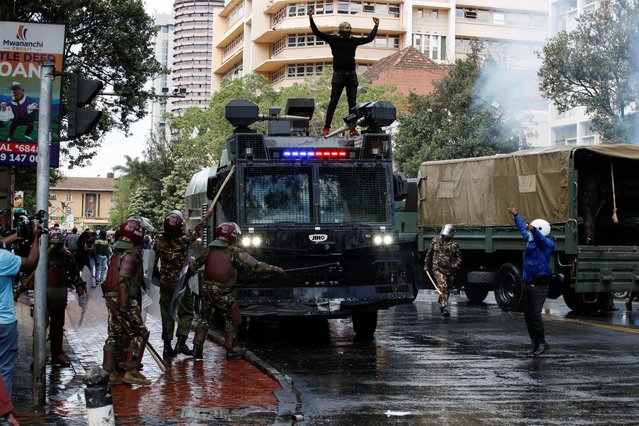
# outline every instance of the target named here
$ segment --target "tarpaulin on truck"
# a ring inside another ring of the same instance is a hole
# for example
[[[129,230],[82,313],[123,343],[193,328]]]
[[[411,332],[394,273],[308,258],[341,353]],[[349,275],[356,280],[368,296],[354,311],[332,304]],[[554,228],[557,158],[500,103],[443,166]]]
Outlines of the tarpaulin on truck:
[[[588,150],[604,156],[639,160],[639,147],[632,145],[597,145],[593,146],[581,146],[541,148],[485,157],[425,162],[420,165],[418,173],[418,227],[441,226],[449,222],[460,226],[512,226],[512,218],[507,209],[513,202],[526,219],[544,218],[552,223],[564,222],[569,219],[569,183],[570,161],[577,150]]]

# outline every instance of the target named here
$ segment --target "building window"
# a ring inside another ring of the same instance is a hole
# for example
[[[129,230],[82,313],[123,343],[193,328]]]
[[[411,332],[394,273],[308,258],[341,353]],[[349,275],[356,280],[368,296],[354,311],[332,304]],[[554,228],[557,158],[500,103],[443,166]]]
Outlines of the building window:
[[[413,46],[434,61],[446,61],[446,36],[419,34],[413,34]]]
[[[66,196],[66,201],[71,202],[69,201],[73,201],[73,195],[71,193],[67,193]]]
[[[57,199],[57,198],[56,194],[49,194],[49,200],[54,201]]]
[[[85,217],[88,218],[95,218],[94,209],[90,207],[86,209],[86,212]]]

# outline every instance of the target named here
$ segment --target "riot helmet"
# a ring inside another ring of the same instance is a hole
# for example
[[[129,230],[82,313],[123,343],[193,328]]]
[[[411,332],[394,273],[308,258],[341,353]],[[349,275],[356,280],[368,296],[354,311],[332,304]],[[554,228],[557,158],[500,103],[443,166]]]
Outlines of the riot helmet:
[[[182,234],[183,230],[184,218],[183,214],[177,210],[173,210],[165,217],[163,226],[164,228],[164,232],[168,234]]]
[[[447,224],[443,226],[441,230],[440,235],[445,236],[451,238],[453,238],[455,231],[454,225],[450,224]]]
[[[64,234],[63,234],[62,230],[58,227],[54,227],[50,229],[48,233],[49,237],[49,243],[54,244],[64,244],[65,240]]]
[[[135,246],[143,244],[145,232],[142,222],[139,218],[135,217],[129,217],[121,224],[118,230],[118,240],[132,243]]]
[[[226,241],[231,245],[235,244],[239,235],[241,235],[241,231],[239,227],[236,223],[232,222],[228,222],[218,225],[214,235],[216,240],[222,240]]]
[[[535,219],[529,224],[540,231],[543,236],[547,236],[550,234],[550,230],[551,230],[549,222],[543,219]]]

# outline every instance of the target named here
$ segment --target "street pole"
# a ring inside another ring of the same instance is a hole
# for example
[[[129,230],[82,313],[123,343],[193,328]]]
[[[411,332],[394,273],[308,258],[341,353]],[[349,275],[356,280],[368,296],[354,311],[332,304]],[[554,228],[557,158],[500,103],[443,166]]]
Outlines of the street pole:
[[[45,317],[46,313],[47,275],[48,256],[47,252],[48,244],[48,234],[42,233],[40,239],[40,260],[35,272],[34,289],[34,313],[33,317],[34,325],[33,368],[33,402],[35,407],[44,407],[46,403],[46,370],[45,366],[46,356],[46,330]],[[50,132],[52,93],[52,85],[55,68],[53,62],[49,61],[41,63],[41,75],[38,136],[36,203],[36,207],[38,211],[48,212],[48,203],[50,160]],[[42,225],[44,229],[48,229],[48,218],[46,214]]]

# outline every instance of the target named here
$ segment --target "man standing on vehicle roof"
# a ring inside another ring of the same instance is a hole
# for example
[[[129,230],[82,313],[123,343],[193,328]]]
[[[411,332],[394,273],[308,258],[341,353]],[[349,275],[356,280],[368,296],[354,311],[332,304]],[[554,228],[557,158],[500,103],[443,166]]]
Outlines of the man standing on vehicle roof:
[[[532,343],[532,356],[538,356],[548,351],[550,347],[545,340],[545,332],[541,312],[548,293],[548,286],[551,280],[550,255],[555,246],[555,242],[549,237],[550,231],[550,225],[545,219],[536,219],[530,223],[525,222],[523,218],[518,214],[518,209],[512,204],[507,211],[513,215],[514,220],[522,235],[527,241],[524,255],[523,270],[523,278],[524,282],[522,300],[526,324]]]
[[[334,35],[325,33],[319,30],[313,20],[314,8],[309,8],[307,12],[310,22],[311,29],[314,35],[319,39],[325,42],[330,46],[333,57],[333,75],[331,83],[332,87],[323,130],[324,137],[329,134],[333,116],[343,89],[346,88],[346,91],[349,110],[356,106],[356,100],[358,84],[358,80],[356,70],[355,53],[358,46],[369,43],[373,41],[377,33],[379,22],[378,17],[373,17],[374,27],[367,37],[353,37],[351,34],[351,24],[347,22],[340,23],[338,28],[339,35]],[[353,126],[350,131],[351,137],[359,134]]]
[[[215,240],[210,243],[207,251],[200,256],[193,265],[195,270],[204,265],[203,283],[200,290],[201,302],[201,316],[196,328],[196,333],[194,339],[194,360],[201,360],[203,356],[203,345],[208,333],[209,323],[216,308],[221,310],[225,319],[225,346],[227,353],[227,359],[241,359],[246,351],[237,345],[237,335],[238,327],[241,323],[241,314],[235,298],[235,289],[240,269],[247,272],[284,274],[284,270],[279,267],[259,262],[242,249],[234,245],[242,231],[236,223],[230,222],[218,225],[215,231]]]
[[[200,236],[203,223],[198,224],[193,232],[188,235],[183,232],[184,216],[179,210],[173,210],[165,217],[163,225],[164,232],[157,236],[153,244],[153,249],[156,254],[154,269],[154,275],[160,275],[160,308],[162,323],[162,338],[164,342],[163,357],[171,357],[180,353],[191,356],[194,352],[185,344],[193,321],[193,296],[187,284],[183,282],[186,278],[180,275],[185,264],[189,265],[188,255],[190,245]],[[178,327],[176,332],[177,343],[174,349],[170,346],[175,326],[175,322],[170,312],[171,302],[178,284],[186,287],[186,292],[182,299],[178,309]],[[158,269],[158,260],[161,265]]]
[[[425,257],[424,271],[428,274],[432,268],[436,287],[436,290],[440,293],[438,301],[440,307],[441,315],[445,317],[450,317],[450,312],[448,306],[450,291],[456,271],[461,267],[461,254],[458,243],[452,240],[455,230],[453,224],[445,224],[438,237],[433,238]]]

